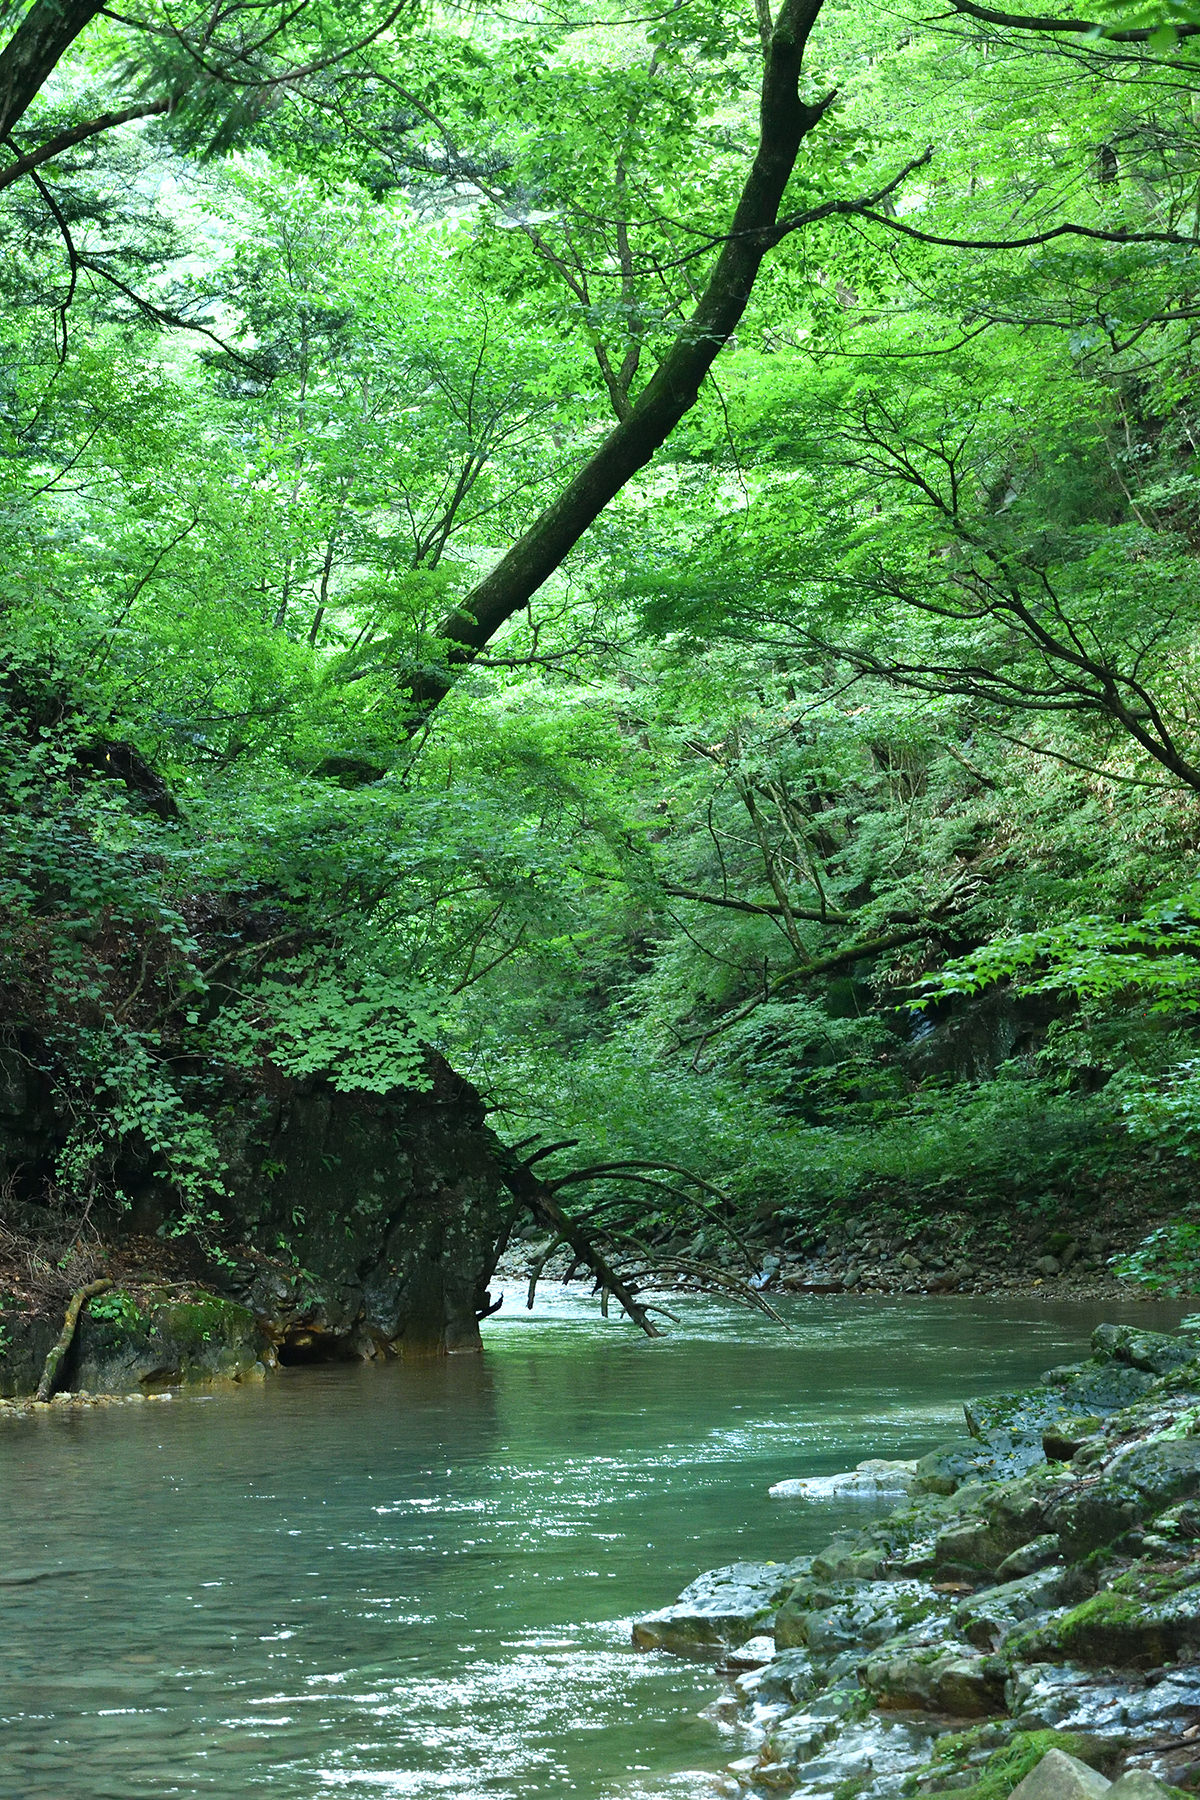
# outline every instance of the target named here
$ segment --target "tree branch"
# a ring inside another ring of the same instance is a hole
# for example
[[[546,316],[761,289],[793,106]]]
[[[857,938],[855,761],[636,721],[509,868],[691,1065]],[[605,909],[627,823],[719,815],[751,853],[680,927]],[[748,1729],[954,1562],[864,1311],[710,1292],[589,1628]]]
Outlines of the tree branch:
[[[1044,34],[1069,33],[1087,35],[1112,43],[1148,43],[1159,27],[1136,28],[1112,30],[1092,21],[1010,13],[975,4],[975,0],[950,0],[953,14],[966,15],[981,22],[1005,28]],[[1171,26],[1178,38],[1188,38],[1200,34],[1200,24],[1179,23]]]
[[[127,107],[121,111],[103,114],[59,134],[0,171],[0,190],[76,145],[127,122],[168,113],[172,104],[168,99]]]

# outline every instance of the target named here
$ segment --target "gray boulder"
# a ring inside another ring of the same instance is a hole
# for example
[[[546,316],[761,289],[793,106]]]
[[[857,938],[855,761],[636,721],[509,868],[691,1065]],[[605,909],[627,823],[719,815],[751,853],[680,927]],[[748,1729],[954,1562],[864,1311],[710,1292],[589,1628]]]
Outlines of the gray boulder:
[[[1139,1330],[1135,1326],[1102,1324],[1094,1332],[1091,1340],[1093,1352],[1097,1357],[1122,1363],[1155,1376],[1162,1376],[1196,1359],[1200,1347],[1174,1336]]]
[[[776,1605],[810,1567],[808,1558],[785,1564],[741,1562],[702,1574],[684,1590],[674,1605],[633,1621],[632,1643],[640,1649],[662,1649],[686,1656],[707,1656],[741,1644],[758,1634],[769,1620]]]
[[[891,1645],[884,1646],[876,1655],[867,1659],[860,1672],[863,1686],[882,1709],[931,1711],[962,1717],[986,1716],[1002,1708],[1006,1667],[998,1659],[955,1646]]]
[[[1078,1759],[1055,1747],[1048,1751],[1038,1764],[1012,1791],[1010,1800],[1097,1800],[1110,1790],[1111,1785],[1105,1777]]]
[[[1051,1505],[1046,1522],[1060,1536],[1069,1557],[1075,1560],[1116,1539],[1135,1525],[1200,1492],[1200,1438],[1169,1439],[1161,1438],[1139,1442],[1110,1462],[1106,1470],[1089,1485],[1074,1485]]]

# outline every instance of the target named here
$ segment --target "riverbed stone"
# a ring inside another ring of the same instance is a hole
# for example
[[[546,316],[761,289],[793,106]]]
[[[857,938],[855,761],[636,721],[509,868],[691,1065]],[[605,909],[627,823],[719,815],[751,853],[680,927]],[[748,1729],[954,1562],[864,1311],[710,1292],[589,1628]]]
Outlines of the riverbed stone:
[[[992,1575],[1015,1552],[1047,1534],[1050,1507],[1064,1485],[1071,1485],[1069,1476],[1049,1474],[1044,1465],[1042,1472],[987,1488],[979,1502],[980,1514],[957,1520],[946,1527],[936,1536],[935,1561],[939,1572]]]
[[[1137,1524],[1167,1510],[1173,1503],[1200,1494],[1200,1438],[1158,1438],[1134,1444],[1111,1462],[1103,1474],[1087,1484],[1074,1484],[1053,1502],[1046,1521],[1061,1538],[1069,1556],[1075,1560],[1116,1539]]]
[[[1012,1791],[1009,1800],[1097,1800],[1111,1788],[1108,1779],[1074,1756],[1056,1748],[1048,1751],[1038,1764]]]
[[[1047,1660],[1060,1656],[1092,1668],[1121,1667],[1133,1669],[1150,1669],[1200,1652],[1200,1577],[1172,1591],[1154,1595],[1139,1594],[1119,1585],[1101,1591],[1060,1617],[1042,1622],[1012,1644],[1015,1653]]]
[[[810,1567],[809,1559],[803,1558],[787,1564],[740,1562],[702,1574],[684,1590],[674,1605],[636,1619],[631,1630],[634,1645],[641,1649],[661,1649],[687,1656],[706,1656],[743,1643],[759,1633],[770,1619],[776,1605]]]
[[[1091,1594],[1095,1584],[1084,1572],[1059,1565],[1032,1573],[976,1594],[960,1604],[954,1614],[954,1623],[965,1638],[978,1649],[994,1652],[1021,1625],[1039,1615],[1078,1601]]]
[[[971,1436],[985,1446],[997,1463],[996,1474],[1022,1474],[1044,1460],[1043,1437],[1065,1422],[1086,1417],[1104,1419],[1141,1399],[1154,1384],[1155,1375],[1117,1360],[1107,1360],[1049,1372],[1054,1384],[966,1402],[963,1413]]]
[[[858,1464],[854,1470],[827,1476],[790,1479],[774,1484],[768,1491],[771,1498],[808,1500],[853,1499],[874,1500],[905,1497],[912,1488],[915,1480],[916,1462],[873,1459]]]
[[[1092,1334],[1092,1347],[1095,1355],[1106,1360],[1115,1360],[1156,1376],[1163,1376],[1195,1359],[1198,1345],[1176,1336],[1140,1330],[1135,1326],[1102,1324]]]
[[[1086,1733],[1130,1747],[1151,1734],[1177,1736],[1200,1718],[1200,1666],[1170,1670],[1150,1682],[1133,1671],[1099,1672],[1072,1664],[1056,1665],[1028,1663],[1016,1667],[1006,1687],[1006,1700],[1015,1724],[1022,1730],[1051,1729]]]
[[[998,1658],[955,1646],[887,1645],[862,1665],[862,1681],[877,1706],[887,1709],[928,1711],[962,1717],[986,1716],[1002,1709],[1006,1668]]]
[[[1001,1582],[1011,1581],[1036,1572],[1062,1559],[1062,1542],[1056,1533],[1044,1533],[1014,1551],[999,1564],[995,1572]]]
[[[992,1458],[975,1442],[953,1442],[939,1447],[917,1460],[913,1485],[914,1492],[950,1496],[964,1485],[987,1477],[992,1472]]]
[[[934,1612],[946,1612],[945,1601],[928,1584],[914,1580],[876,1581],[833,1584],[812,1577],[797,1584],[778,1609],[775,1619],[775,1642],[781,1650],[802,1644],[815,1661],[829,1661],[850,1649],[874,1647],[896,1637]]]

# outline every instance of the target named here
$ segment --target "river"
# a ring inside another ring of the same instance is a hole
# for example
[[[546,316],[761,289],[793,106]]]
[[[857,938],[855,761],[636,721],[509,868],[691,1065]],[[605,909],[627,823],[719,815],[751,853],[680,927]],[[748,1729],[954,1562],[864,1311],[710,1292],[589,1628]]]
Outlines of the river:
[[[710,1669],[630,1650],[629,1615],[667,1603],[698,1570],[742,1557],[784,1559],[817,1548],[862,1507],[771,1502],[766,1488],[783,1477],[837,1470],[868,1456],[912,1456],[961,1431],[961,1399],[1030,1380],[1050,1364],[1084,1355],[1096,1308],[1003,1298],[817,1299],[785,1302],[793,1332],[708,1300],[683,1301],[670,1336],[650,1343],[617,1318],[604,1322],[582,1292],[543,1288],[532,1316],[514,1290],[486,1329],[485,1355],[386,1367],[335,1366],[286,1370],[255,1387],[6,1423],[0,1433],[0,1795],[5,1800],[166,1800],[169,1796],[275,1800],[508,1800],[539,1795],[611,1800],[710,1794],[712,1770],[735,1751],[700,1714],[719,1686]],[[1140,1305],[1103,1313],[1170,1327],[1180,1309]]]

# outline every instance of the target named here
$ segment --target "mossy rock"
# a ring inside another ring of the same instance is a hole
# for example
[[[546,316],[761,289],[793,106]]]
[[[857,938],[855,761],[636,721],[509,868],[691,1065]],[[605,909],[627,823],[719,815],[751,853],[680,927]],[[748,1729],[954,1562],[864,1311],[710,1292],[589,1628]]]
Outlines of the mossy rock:
[[[1092,1334],[1092,1348],[1098,1358],[1115,1361],[1155,1376],[1164,1376],[1196,1359],[1197,1347],[1195,1340],[1141,1330],[1134,1326],[1102,1324]]]
[[[89,1392],[113,1393],[222,1379],[245,1380],[262,1373],[265,1359],[272,1357],[270,1345],[253,1313],[241,1305],[207,1292],[191,1298],[144,1304],[121,1290],[114,1290],[82,1317],[61,1386]]]
[[[1119,1667],[1147,1670],[1200,1650],[1200,1579],[1160,1596],[1138,1595],[1116,1587],[1103,1590],[1056,1620],[1034,1627],[1029,1633],[1010,1639],[1006,1648],[1021,1659],[1071,1661],[1090,1668]]]
[[[1060,1535],[1069,1558],[1076,1561],[1119,1538],[1132,1527],[1158,1515],[1176,1503],[1200,1493],[1200,1438],[1176,1438],[1158,1437],[1135,1445],[1092,1483],[1065,1493],[1049,1510],[1049,1527]]]
[[[14,1306],[0,1312],[0,1399],[16,1398],[33,1394],[37,1388],[47,1356],[57,1340],[62,1326],[62,1317],[36,1313]]]
[[[995,1750],[979,1768],[977,1780],[971,1785],[955,1789],[955,1800],[1006,1800],[1013,1790],[1042,1760],[1049,1751],[1058,1750],[1077,1759],[1102,1774],[1111,1775],[1120,1756],[1120,1748],[1090,1735],[1049,1730],[1016,1731],[1005,1745]],[[953,1765],[957,1743],[971,1744],[970,1733],[940,1750],[935,1767]]]

